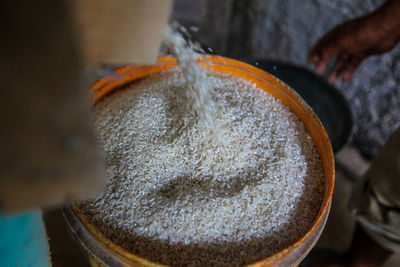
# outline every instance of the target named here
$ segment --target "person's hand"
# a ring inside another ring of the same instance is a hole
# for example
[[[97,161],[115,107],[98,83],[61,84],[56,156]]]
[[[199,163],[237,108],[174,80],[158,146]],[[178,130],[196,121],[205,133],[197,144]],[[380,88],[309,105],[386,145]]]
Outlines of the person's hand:
[[[378,14],[373,14],[346,22],[334,28],[319,40],[308,56],[308,62],[315,65],[315,71],[320,74],[323,73],[331,60],[336,57],[336,61],[333,66],[328,78],[329,82],[334,83],[341,75],[344,82],[349,80],[363,60],[367,57],[374,54],[380,54],[389,51],[397,44],[398,40],[397,34],[385,29],[382,24],[386,18],[381,18]]]

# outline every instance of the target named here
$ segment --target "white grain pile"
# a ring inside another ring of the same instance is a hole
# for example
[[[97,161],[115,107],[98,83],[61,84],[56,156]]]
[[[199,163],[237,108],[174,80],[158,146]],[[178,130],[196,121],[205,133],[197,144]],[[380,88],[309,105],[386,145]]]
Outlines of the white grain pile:
[[[218,124],[225,140],[221,143],[207,137],[214,131],[208,124],[199,123],[199,118],[189,109],[193,101],[186,95],[186,84],[178,68],[145,78],[118,91],[107,97],[95,106],[95,121],[98,137],[103,148],[103,156],[107,164],[108,181],[106,191],[95,200],[80,204],[81,209],[92,223],[107,237],[130,252],[156,262],[177,266],[236,266],[253,262],[271,255],[297,241],[312,225],[321,203],[324,178],[320,159],[312,140],[297,117],[276,99],[250,83],[225,75],[207,74],[212,87],[211,96],[216,104],[216,112],[211,114],[214,122]]]

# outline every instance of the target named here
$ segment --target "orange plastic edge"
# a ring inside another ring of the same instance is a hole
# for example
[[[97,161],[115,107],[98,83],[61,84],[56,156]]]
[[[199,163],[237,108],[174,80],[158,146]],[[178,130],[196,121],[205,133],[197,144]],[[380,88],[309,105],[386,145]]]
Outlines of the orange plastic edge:
[[[218,56],[204,56],[197,59],[198,64],[205,69],[230,74],[236,77],[248,80],[278,99],[294,113],[298,116],[313,139],[315,143],[323,164],[325,180],[323,200],[316,219],[312,226],[302,238],[292,245],[271,256],[250,265],[256,267],[273,265],[294,251],[310,237],[311,233],[315,231],[317,227],[321,222],[323,217],[328,211],[332,197],[333,192],[335,172],[333,152],[328,137],[322,124],[309,106],[301,99],[299,95],[282,82],[273,76],[257,68],[245,63],[235,60]],[[104,78],[94,84],[91,91],[93,93],[92,102],[94,104],[108,94],[132,82],[167,69],[177,66],[175,59],[167,57],[159,59],[156,65],[142,65],[123,68],[116,71],[114,76]],[[166,266],[143,259],[128,252],[122,248],[114,244],[106,238],[92,225],[87,220],[77,207],[73,206],[74,211],[87,228],[96,238],[118,254],[136,263],[146,266]]]

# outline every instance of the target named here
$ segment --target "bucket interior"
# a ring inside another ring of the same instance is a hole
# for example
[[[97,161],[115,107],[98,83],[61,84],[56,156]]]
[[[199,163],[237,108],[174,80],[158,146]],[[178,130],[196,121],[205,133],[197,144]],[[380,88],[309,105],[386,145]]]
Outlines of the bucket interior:
[[[307,131],[313,139],[322,162],[325,180],[323,198],[322,203],[317,216],[312,226],[302,238],[287,248],[267,258],[255,263],[254,266],[266,266],[284,262],[295,264],[305,256],[315,243],[324,226],[328,214],[332,196],[334,183],[334,161],[333,154],[329,139],[322,124],[309,106],[303,101],[299,95],[285,84],[273,76],[257,68],[242,62],[222,57],[212,56],[206,56],[198,59],[198,64],[204,69],[212,71],[231,75],[249,81],[278,99],[294,113],[303,123]],[[171,58],[161,58],[156,65],[142,65],[126,67],[115,71],[115,75],[100,80],[94,84],[91,90],[93,104],[114,91],[127,85],[132,82],[146,77],[154,73],[160,72],[177,66],[176,61]],[[94,226],[90,224],[78,207],[72,206],[67,217],[76,216],[87,231],[99,244],[106,248],[100,254],[107,252],[114,255],[117,260],[128,264],[138,264],[144,266],[162,266],[141,258],[128,252],[103,236]],[[107,263],[107,260],[93,252],[94,256]],[[87,244],[83,244],[91,251],[94,251]],[[76,228],[76,222],[72,228]],[[82,243],[87,243],[81,239]],[[76,230],[72,229],[77,235]]]

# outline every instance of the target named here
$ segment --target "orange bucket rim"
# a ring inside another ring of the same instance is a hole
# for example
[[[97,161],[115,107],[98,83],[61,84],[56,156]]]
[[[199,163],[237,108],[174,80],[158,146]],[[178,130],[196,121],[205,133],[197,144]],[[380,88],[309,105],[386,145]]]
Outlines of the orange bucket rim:
[[[268,266],[273,265],[292,253],[310,237],[321,223],[325,223],[324,219],[328,214],[330,207],[333,191],[335,175],[333,151],[327,134],[320,120],[314,112],[295,91],[279,79],[268,73],[244,62],[220,56],[213,56],[207,55],[198,57],[196,61],[203,69],[209,69],[214,71],[212,66],[230,67],[239,71],[257,76],[266,82],[274,86],[286,90],[295,97],[298,102],[297,104],[303,107],[309,114],[315,125],[319,130],[319,134],[326,157],[326,164],[323,163],[325,180],[323,197],[321,205],[317,215],[311,227],[301,238],[291,245],[268,257],[246,266]],[[103,78],[95,82],[91,88],[92,100],[93,105],[109,94],[133,82],[162,71],[177,67],[177,63],[175,59],[171,57],[160,57],[155,65],[137,65],[119,68],[114,71],[114,75]],[[105,245],[119,256],[140,264],[147,266],[157,267],[166,266],[137,256],[114,243],[103,235],[96,227],[89,223],[85,216],[76,205],[72,205],[72,209],[92,235],[102,244]],[[234,77],[247,79],[240,75]],[[320,155],[322,161],[321,153],[318,151]],[[325,165],[327,169],[325,172]]]

